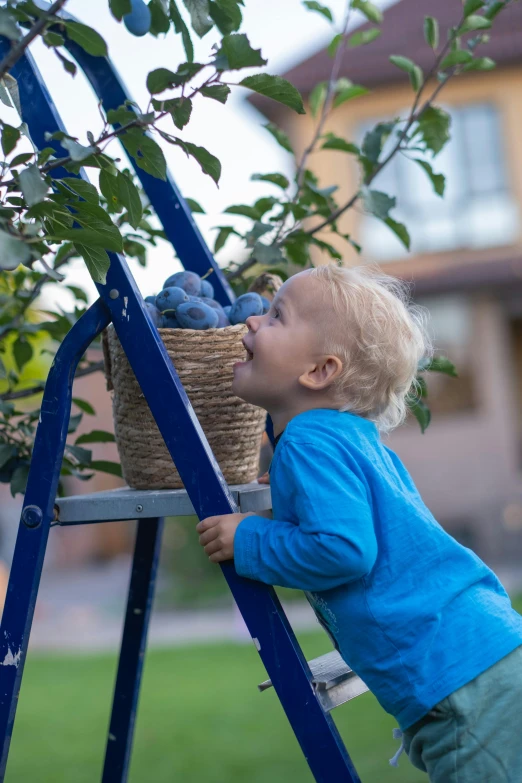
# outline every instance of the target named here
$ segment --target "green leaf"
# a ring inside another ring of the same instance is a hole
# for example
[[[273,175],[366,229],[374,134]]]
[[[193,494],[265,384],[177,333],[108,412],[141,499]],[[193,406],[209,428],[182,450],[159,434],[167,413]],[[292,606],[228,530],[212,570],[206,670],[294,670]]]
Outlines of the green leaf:
[[[267,265],[280,262],[285,260],[280,248],[276,245],[266,245],[260,242],[257,242],[252,251],[252,255],[259,264]]]
[[[75,415],[71,415],[69,419],[68,429],[68,433],[74,433],[78,427],[83,417],[83,412]]]
[[[413,89],[417,92],[421,86],[424,79],[422,69],[418,66],[410,59],[406,57],[398,55],[392,55],[388,58],[392,63],[402,70],[408,73]]]
[[[204,37],[209,30],[213,27],[213,22],[209,16],[209,7],[208,0],[183,0],[185,6],[190,14],[192,27],[196,33],[200,38]]]
[[[450,137],[449,130],[451,122],[451,118],[445,111],[438,107],[430,106],[421,114],[418,123],[418,129],[427,148],[431,150],[434,155],[438,154],[444,147]]]
[[[440,64],[440,68],[443,70],[452,67],[456,65],[463,64],[467,63],[473,60],[473,54],[468,50],[460,49],[456,49],[445,57]]]
[[[260,50],[253,49],[250,44],[248,37],[244,34],[231,34],[223,37],[221,47],[217,53],[217,57],[224,57],[227,62],[226,67],[218,70],[229,70],[241,69],[247,67],[256,67],[266,65],[267,61],[262,58]]]
[[[484,16],[476,15],[469,15],[465,20],[463,24],[457,31],[457,36],[463,35],[465,33],[477,30],[487,29],[491,27],[491,20]]]
[[[192,110],[192,101],[188,98],[181,97],[173,99],[171,104],[168,109],[173,119],[175,126],[179,129],[183,129],[189,122]]]
[[[11,160],[10,165],[11,169],[20,165],[23,165],[33,158],[34,153],[22,153],[16,156]]]
[[[302,98],[298,90],[284,78],[263,73],[244,78],[239,84],[259,94],[263,95],[287,106],[291,108],[299,114],[305,114]]]
[[[482,57],[474,59],[470,62],[464,66],[463,71],[486,71],[493,70],[496,66],[495,61],[488,57]]]
[[[192,213],[197,213],[206,214],[205,211],[198,202],[191,198],[185,198],[185,200],[190,209]]]
[[[60,141],[61,146],[67,150],[72,160],[76,162],[82,162],[88,158],[96,151],[94,146],[85,146],[69,138],[65,138]]]
[[[464,16],[467,17],[474,13],[485,5],[485,0],[465,0],[464,7]]]
[[[383,15],[381,10],[375,5],[367,0],[353,0],[352,4],[352,8],[361,11],[365,15],[368,20],[380,24],[383,20]]]
[[[174,143],[181,147],[187,154],[195,158],[200,165],[204,173],[209,175],[217,184],[221,175],[221,164],[218,158],[213,155],[205,148],[177,138]]]
[[[148,173],[163,180],[166,180],[166,161],[161,147],[150,137],[143,134],[135,129],[131,129],[120,136],[121,141],[124,147],[135,160],[138,166]]]
[[[110,207],[117,209],[119,205],[119,194],[117,174],[115,176],[104,170],[100,171],[99,182],[100,190]]]
[[[218,227],[219,232],[215,241],[214,246],[214,253],[217,253],[225,244],[231,234],[237,235],[236,231],[233,227],[227,226]]]
[[[137,188],[130,177],[120,172],[119,172],[116,178],[117,182],[119,200],[127,210],[128,214],[128,221],[133,228],[137,229],[141,220],[143,211],[142,205],[139,193]]]
[[[9,155],[16,146],[20,138],[20,130],[6,123],[4,123],[2,127],[2,137],[1,142],[3,151],[5,156]]]
[[[17,453],[17,451],[14,445],[2,443],[0,446],[0,468],[3,468],[4,466],[9,460],[13,456]]]
[[[85,413],[89,415],[95,415],[95,410],[90,403],[80,398],[73,397],[72,402]]]
[[[381,35],[381,30],[378,28],[372,28],[368,30],[362,30],[355,33],[348,39],[347,46],[351,48],[355,48],[362,45],[366,45],[372,42]]]
[[[95,205],[99,205],[99,197],[97,189],[89,182],[80,178],[67,177],[59,180],[59,183],[66,185],[71,190],[87,202]]]
[[[151,22],[149,31],[153,36],[157,36],[163,33],[167,33],[170,28],[170,20],[168,12],[168,0],[150,0],[148,7],[151,15]]]
[[[37,166],[33,164],[26,168],[20,173],[18,178],[22,192],[28,206],[31,207],[43,201],[48,191],[48,186],[41,174]]]
[[[83,302],[87,304],[88,302],[88,296],[84,290],[76,286],[70,285],[65,286],[72,292],[76,299]]]
[[[392,217],[387,217],[385,221],[386,225],[393,231],[405,247],[409,250],[410,248],[411,241],[409,233],[405,225],[401,223],[396,221]]]
[[[497,16],[499,12],[506,8],[507,4],[504,0],[503,2],[494,2],[488,6],[488,7],[484,12],[484,16],[489,19],[492,20]]]
[[[334,57],[340,44],[342,43],[344,36],[341,34],[336,34],[331,41],[327,47],[327,51],[330,57]]]
[[[85,466],[90,466],[92,458],[92,451],[73,445],[66,443],[65,448],[66,452],[73,458],[73,464]]]
[[[419,370],[433,372],[438,372],[452,377],[457,378],[458,376],[455,366],[448,358],[441,356],[439,357],[434,357],[430,360],[426,360],[419,365]]]
[[[391,197],[384,193],[379,191],[363,188],[362,192],[364,204],[367,211],[384,221],[388,218],[389,211],[395,206],[396,202],[395,197]]]
[[[242,13],[239,4],[240,0],[210,0],[209,5],[209,15],[223,35],[231,33],[239,29],[242,22]]]
[[[24,494],[26,489],[29,472],[29,465],[21,465],[15,469],[11,478],[10,487],[11,493],[14,498],[16,494]]]
[[[105,250],[99,247],[87,246],[75,243],[75,246],[78,252],[83,258],[93,281],[104,285],[106,282],[106,276],[110,266],[110,259]]]
[[[259,216],[257,211],[255,207],[246,205],[232,205],[223,211],[227,214],[233,214],[247,217],[253,220],[257,220]]]
[[[377,163],[384,144],[394,127],[395,123],[378,123],[373,129],[367,132],[363,140],[362,151],[365,156],[373,163]]]
[[[368,94],[369,90],[362,86],[358,85],[353,85],[345,89],[344,89],[336,95],[333,101],[333,108],[337,107],[343,103],[353,98]]]
[[[312,116],[315,117],[323,105],[327,94],[327,82],[319,82],[311,91],[308,100]]]
[[[31,254],[30,247],[21,240],[0,229],[0,269],[11,270],[16,269],[19,264],[24,264],[32,258]]]
[[[148,74],[146,82],[147,88],[151,94],[155,94],[160,93],[175,84],[176,84],[176,74],[171,70],[164,68],[159,68],[152,71]]]
[[[332,133],[329,133],[324,136],[325,140],[321,148],[324,149],[336,150],[358,155],[360,152],[359,148],[354,144],[346,141]]]
[[[316,12],[322,15],[326,18],[331,22],[333,22],[333,16],[331,10],[327,7],[321,4],[315,0],[304,0],[303,5],[307,7],[308,9]]]
[[[181,34],[182,40],[188,62],[192,62],[194,58],[193,46],[189,30],[180,13],[174,0],[170,0],[170,16],[173,23],[176,34]]]
[[[147,89],[153,94],[159,93],[170,87],[184,84],[191,80],[204,66],[200,63],[188,62],[180,65],[175,73],[167,68],[159,68],[152,71],[148,74],[147,81]]]
[[[254,174],[251,176],[251,180],[256,181],[263,181],[270,182],[283,189],[283,190],[289,187],[289,180],[283,175],[279,173],[270,173],[268,174]]]
[[[206,97],[211,98],[223,104],[225,104],[230,93],[230,89],[227,85],[221,84],[217,84],[201,88],[199,92]]]
[[[329,254],[330,257],[337,260],[341,260],[342,256],[336,248],[332,245],[322,240],[320,240],[316,237],[312,236],[310,242]]]
[[[94,470],[106,473],[117,476],[122,477],[122,472],[120,464],[114,462],[103,460],[97,460],[91,462],[89,467]]]
[[[438,46],[439,42],[439,26],[438,22],[435,18],[430,16],[426,16],[424,20],[424,36],[426,41],[431,48],[435,50]]]
[[[15,361],[17,367],[20,373],[23,368],[31,359],[33,355],[33,349],[30,343],[24,337],[18,337],[15,341],[12,348]]]
[[[84,255],[79,246],[86,246],[90,248],[102,249],[117,252],[121,252],[123,248],[123,242],[122,237],[117,227],[113,224],[109,225],[96,220],[91,220],[89,228],[80,228],[64,229],[46,238],[50,241],[59,241],[63,240],[73,242],[79,253]]]
[[[75,444],[78,445],[82,444],[99,443],[106,443],[115,442],[115,438],[113,434],[109,432],[100,430],[94,430],[89,433],[82,434],[76,439]]]
[[[7,9],[3,8],[0,11],[0,35],[4,36],[12,41],[18,41],[22,36],[19,28],[17,25],[15,20],[12,15],[8,13]]]
[[[120,23],[124,15],[130,14],[132,10],[131,0],[109,0],[109,6],[112,14]]]
[[[279,128],[273,123],[269,122],[263,126],[269,131],[279,144],[279,145],[289,152],[294,154],[288,135],[284,131]]]
[[[432,183],[434,190],[439,196],[443,197],[445,188],[445,178],[443,174],[437,174],[433,172],[431,165],[427,162],[421,159],[414,159],[426,172]]]
[[[423,435],[431,421],[431,412],[425,403],[420,400],[413,399],[408,401],[408,407],[417,420],[421,428]]]
[[[70,39],[77,43],[89,54],[96,56],[108,56],[107,46],[104,40],[97,31],[86,25],[73,21],[66,21],[65,25],[67,33]]]
[[[65,41],[62,35],[56,32],[48,30],[43,36],[45,42],[47,46],[52,47],[56,47],[64,45]]]

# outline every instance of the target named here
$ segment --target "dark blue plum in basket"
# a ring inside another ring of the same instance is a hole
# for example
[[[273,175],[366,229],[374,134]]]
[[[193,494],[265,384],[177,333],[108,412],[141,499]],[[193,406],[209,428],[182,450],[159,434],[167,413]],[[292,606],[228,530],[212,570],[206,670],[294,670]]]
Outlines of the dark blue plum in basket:
[[[256,293],[253,292],[244,294],[236,299],[229,314],[229,321],[234,325],[241,323],[245,323],[247,319],[252,316],[258,316],[263,314],[263,303],[261,297]]]
[[[175,286],[182,288],[188,295],[199,296],[201,289],[201,279],[197,273],[185,270],[174,274],[167,279],[164,284],[164,288]]]
[[[214,298],[214,289],[212,285],[207,279],[201,281],[201,285],[200,296],[212,299]]]
[[[170,286],[161,291],[156,298],[156,307],[162,312],[169,310],[174,310],[181,304],[188,301],[188,296],[184,289],[176,286]]]
[[[161,318],[162,317],[160,312],[156,306],[149,302],[145,302],[144,305],[145,309],[149,315],[152,321],[157,328],[160,324]]]
[[[167,312],[161,316],[160,325],[161,328],[180,328],[180,324],[176,317],[175,313]]]
[[[218,312],[207,305],[203,303],[197,303],[187,302],[182,304],[177,308],[176,315],[181,327],[189,329],[204,330],[217,327],[218,323]]]

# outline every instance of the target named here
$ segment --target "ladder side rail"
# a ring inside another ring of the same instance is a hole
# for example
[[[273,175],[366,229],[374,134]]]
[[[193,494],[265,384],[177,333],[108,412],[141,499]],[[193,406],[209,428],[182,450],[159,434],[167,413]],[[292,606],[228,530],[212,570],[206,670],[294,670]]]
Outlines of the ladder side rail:
[[[0,736],[2,744],[0,759],[0,780],[4,779],[5,770],[29,639],[49,531],[54,514],[54,502],[57,492],[63,454],[70,416],[73,378],[79,360],[92,341],[110,323],[110,313],[99,298],[81,317],[68,333],[59,348],[48,376],[43,396],[40,420],[37,429],[27,486],[11,569],[0,631]]]
[[[235,513],[237,508],[186,394],[157,331],[145,313],[141,296],[123,257],[109,252],[111,262],[106,285],[96,284],[100,295],[111,312],[113,322],[122,345],[199,518],[217,514]],[[273,588],[238,576],[231,561],[221,566],[225,577],[315,778],[320,783],[359,783],[359,779],[331,716],[325,712],[314,694],[310,669]],[[30,54],[26,53],[12,71],[19,84],[23,118],[27,123],[37,147],[45,143],[44,132],[64,129]],[[166,391],[173,392],[166,405]],[[117,291],[116,299],[109,295]],[[36,78],[30,79],[31,70]]]
[[[102,783],[126,783],[129,769],[142,673],[146,649],[148,631],[154,596],[156,578],[159,560],[164,519],[160,517],[138,520],[127,604],[111,713],[102,779]]]

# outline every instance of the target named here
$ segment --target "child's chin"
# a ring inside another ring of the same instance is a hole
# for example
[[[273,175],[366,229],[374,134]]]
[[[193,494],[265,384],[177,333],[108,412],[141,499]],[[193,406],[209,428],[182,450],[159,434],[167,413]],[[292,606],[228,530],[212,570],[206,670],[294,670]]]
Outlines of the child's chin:
[[[233,394],[248,403],[256,405],[260,404],[253,398],[255,395],[255,391],[253,394],[249,394],[248,384],[240,381],[237,377],[234,377],[231,388]]]

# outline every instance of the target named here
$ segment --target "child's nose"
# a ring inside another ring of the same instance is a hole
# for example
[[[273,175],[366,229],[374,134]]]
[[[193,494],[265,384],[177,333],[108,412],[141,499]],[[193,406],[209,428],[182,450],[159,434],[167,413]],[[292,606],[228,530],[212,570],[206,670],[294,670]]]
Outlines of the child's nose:
[[[259,327],[259,323],[262,316],[250,316],[246,319],[245,323],[249,329],[251,331],[255,333]]]

